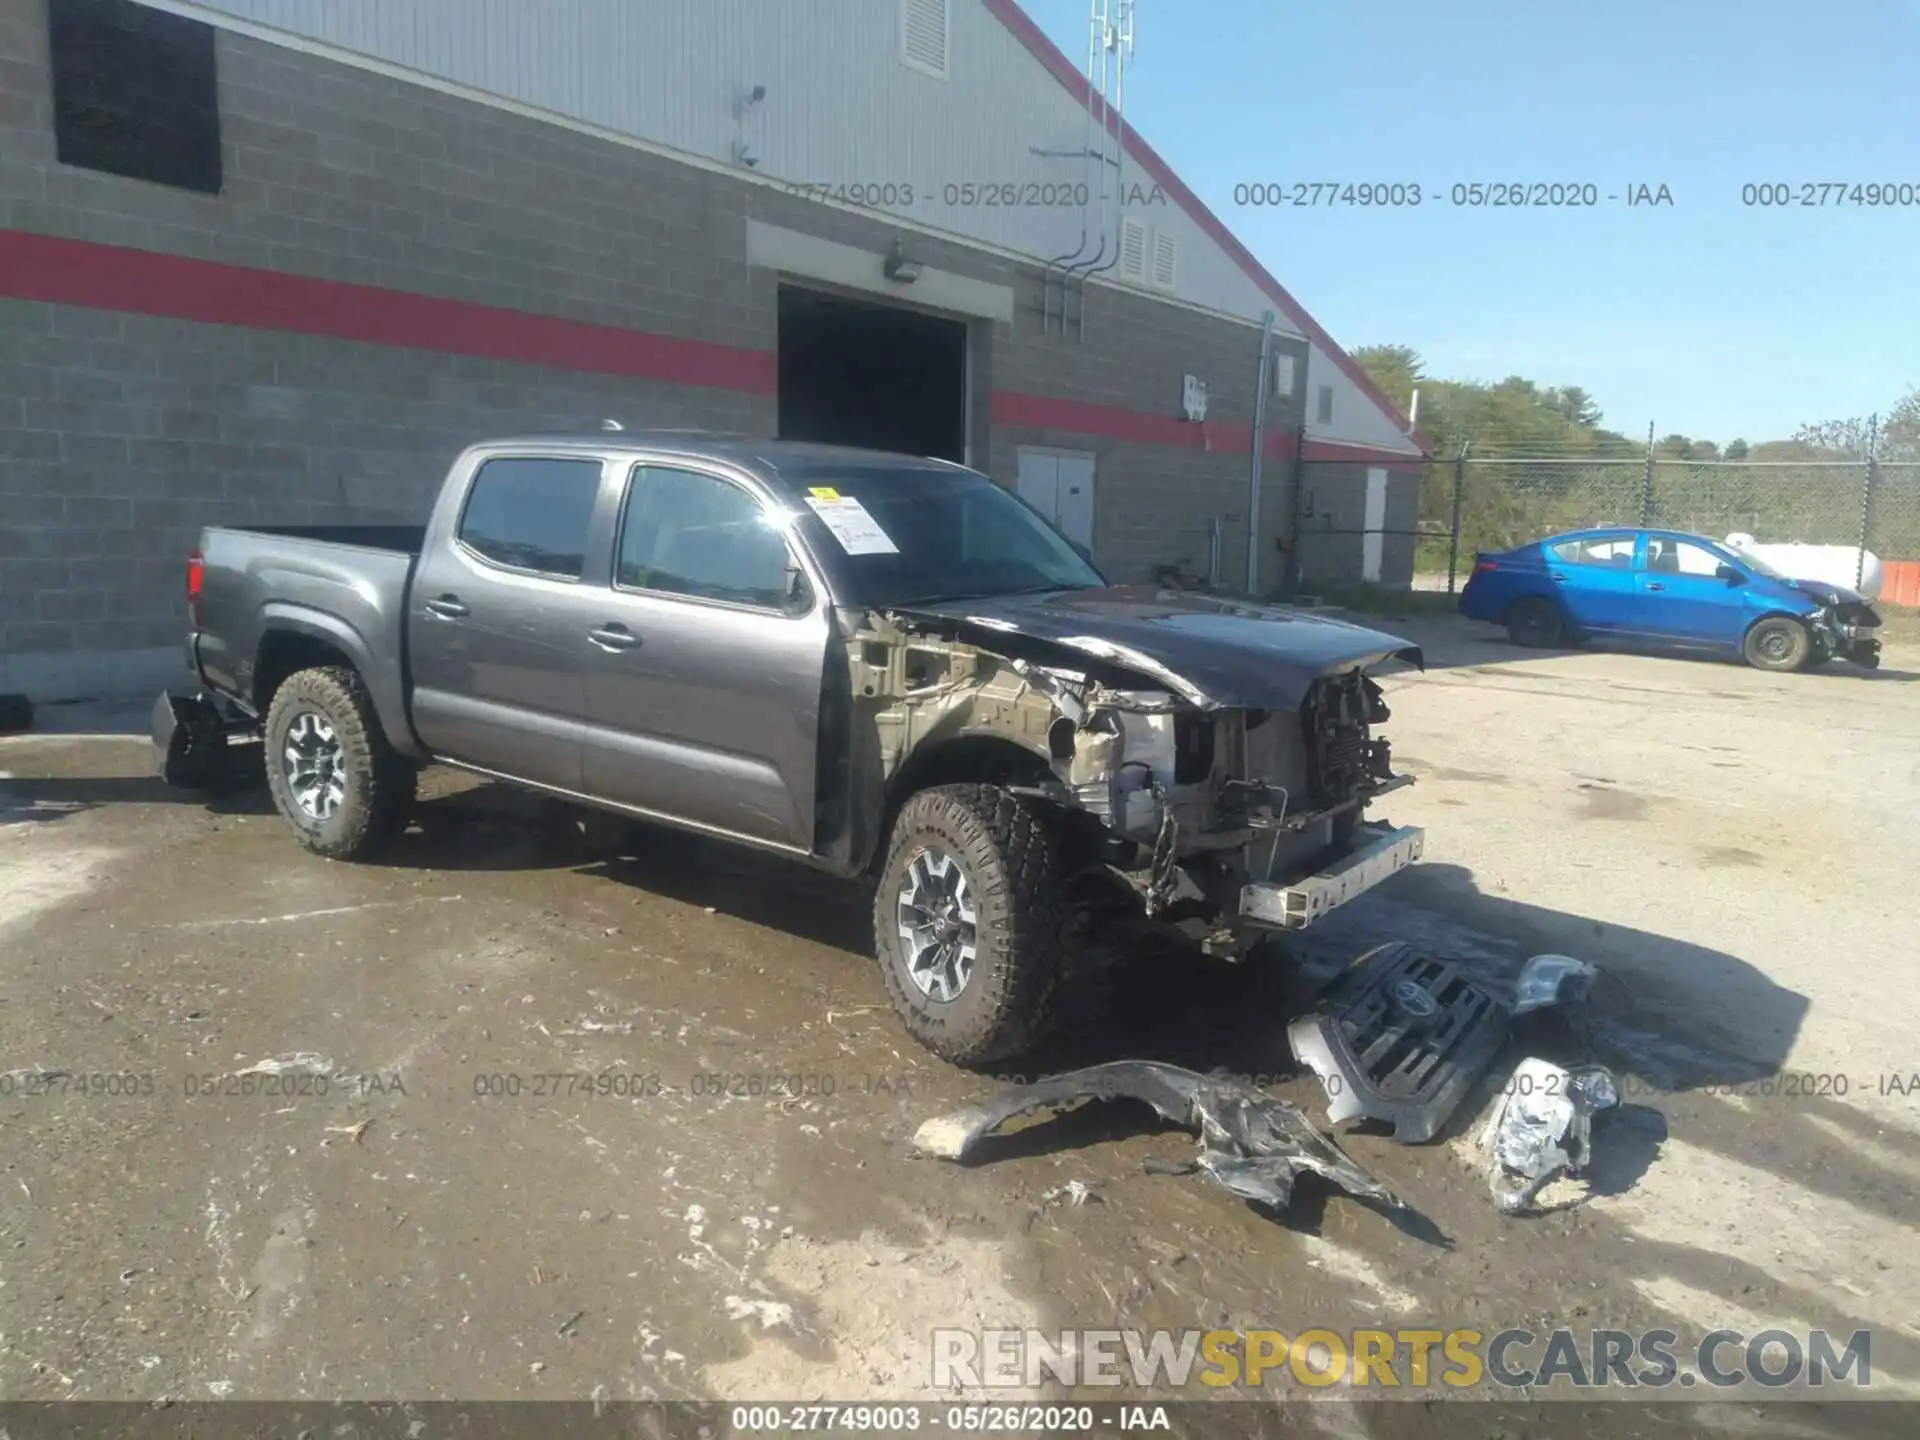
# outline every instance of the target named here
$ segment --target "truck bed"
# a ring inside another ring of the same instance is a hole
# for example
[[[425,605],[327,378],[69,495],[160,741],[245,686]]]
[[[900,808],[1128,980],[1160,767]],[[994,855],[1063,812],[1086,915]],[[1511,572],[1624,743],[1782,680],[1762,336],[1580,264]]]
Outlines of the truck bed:
[[[202,582],[194,655],[205,685],[255,707],[265,701],[255,677],[261,663],[274,668],[273,645],[286,646],[292,636],[330,645],[355,664],[392,736],[408,734],[404,679],[406,601],[426,532],[424,526],[347,524],[302,526],[210,526],[201,534]]]
[[[425,526],[381,525],[318,525],[314,526],[219,526],[211,528],[241,534],[303,540],[367,549],[391,551],[417,557],[423,547]]]

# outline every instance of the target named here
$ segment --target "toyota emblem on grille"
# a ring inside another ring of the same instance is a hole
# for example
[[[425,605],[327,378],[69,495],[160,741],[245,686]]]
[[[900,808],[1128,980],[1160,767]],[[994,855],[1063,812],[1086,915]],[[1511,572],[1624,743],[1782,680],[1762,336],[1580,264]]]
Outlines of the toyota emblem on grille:
[[[1402,980],[1394,983],[1390,993],[1402,1009],[1415,1018],[1424,1018],[1436,1014],[1437,1006],[1431,994],[1422,986],[1412,980]]]

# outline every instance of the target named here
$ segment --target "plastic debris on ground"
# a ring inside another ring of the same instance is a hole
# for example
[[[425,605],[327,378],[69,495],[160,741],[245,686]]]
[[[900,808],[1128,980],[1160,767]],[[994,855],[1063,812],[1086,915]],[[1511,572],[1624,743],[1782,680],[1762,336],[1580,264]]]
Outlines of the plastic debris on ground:
[[[1041,1110],[1062,1110],[1090,1101],[1133,1099],[1147,1104],[1165,1119],[1199,1133],[1200,1154],[1178,1165],[1152,1164],[1155,1173],[1204,1173],[1238,1195],[1280,1212],[1288,1205],[1296,1178],[1303,1173],[1313,1173],[1351,1195],[1401,1209],[1401,1204],[1387,1188],[1353,1162],[1331,1138],[1318,1131],[1297,1107],[1232,1081],[1157,1062],[1119,1061],[1065,1073],[1035,1083],[1008,1089],[990,1102],[926,1121],[914,1136],[913,1147],[921,1153],[959,1161],[1013,1118]]]

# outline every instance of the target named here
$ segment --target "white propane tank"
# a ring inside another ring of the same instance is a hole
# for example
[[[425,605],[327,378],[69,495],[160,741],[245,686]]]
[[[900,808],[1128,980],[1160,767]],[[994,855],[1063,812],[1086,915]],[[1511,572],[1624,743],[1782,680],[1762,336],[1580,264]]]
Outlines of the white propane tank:
[[[1868,602],[1877,601],[1883,582],[1882,561],[1869,550],[1862,565],[1861,551],[1854,546],[1793,543],[1758,543],[1751,534],[1735,533],[1726,537],[1725,544],[1731,549],[1756,556],[1790,578],[1822,581],[1858,591]]]

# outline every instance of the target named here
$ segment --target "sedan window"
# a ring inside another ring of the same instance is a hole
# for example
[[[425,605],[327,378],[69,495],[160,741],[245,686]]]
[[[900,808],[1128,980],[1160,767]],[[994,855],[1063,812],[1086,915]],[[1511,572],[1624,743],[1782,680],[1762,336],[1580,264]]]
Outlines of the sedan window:
[[[1716,576],[1721,565],[1726,562],[1703,546],[1691,542],[1655,537],[1648,540],[1647,568],[1650,572],[1711,577]]]
[[[1551,555],[1563,563],[1607,566],[1613,568],[1626,568],[1631,565],[1634,543],[1632,536],[1605,536],[1569,540],[1549,547]]]

